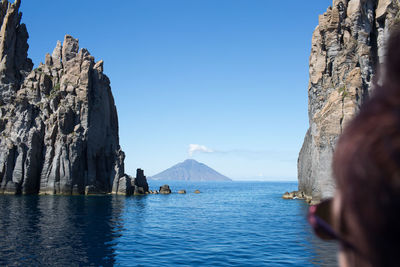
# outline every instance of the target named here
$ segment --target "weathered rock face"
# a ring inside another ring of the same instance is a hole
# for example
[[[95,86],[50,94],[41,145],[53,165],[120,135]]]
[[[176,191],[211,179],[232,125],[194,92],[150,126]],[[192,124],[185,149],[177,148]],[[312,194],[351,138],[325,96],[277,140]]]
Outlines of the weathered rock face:
[[[170,185],[164,185],[160,187],[159,192],[161,194],[171,194],[172,192],[169,186]]]
[[[310,78],[308,90],[309,102],[308,110],[310,127],[306,135],[298,160],[298,168],[299,190],[316,199],[326,198],[332,196],[335,187],[331,171],[332,156],[338,138],[346,125],[357,112],[370,93],[373,79],[377,68],[385,59],[385,42],[389,35],[390,30],[400,19],[400,5],[398,0],[333,0],[333,6],[327,12],[319,17],[319,24],[315,30],[312,39],[312,47],[310,59]]]
[[[16,0],[14,4],[9,4],[7,0],[2,0],[0,4],[0,22],[1,26],[0,31],[0,106],[4,106],[4,103],[9,101],[18,89],[25,76],[32,70],[33,64],[31,60],[27,58],[28,47],[27,40],[29,37],[25,24],[20,24],[22,14],[19,12],[20,0]]]
[[[118,188],[116,194],[121,195],[131,195],[133,190],[132,187],[132,179],[130,176],[126,175],[122,177],[119,180],[118,184]]]
[[[149,192],[149,187],[148,185],[146,176],[144,175],[144,171],[141,169],[137,169],[136,177],[133,181],[133,186],[135,187],[135,191],[142,191],[145,193]],[[138,189],[141,188],[142,188],[142,190]]]
[[[20,25],[21,13],[17,13],[21,1],[11,4],[3,0],[0,7],[1,30],[0,35],[0,133],[0,193],[49,194],[71,194],[119,192],[124,189],[118,188],[120,179],[124,177],[124,155],[119,146],[117,113],[110,87],[110,81],[103,73],[103,61],[96,62],[86,49],[79,50],[78,40],[66,35],[63,43],[59,42],[51,55],[46,55],[44,64],[32,71],[32,62],[27,58],[28,36],[25,25]]]

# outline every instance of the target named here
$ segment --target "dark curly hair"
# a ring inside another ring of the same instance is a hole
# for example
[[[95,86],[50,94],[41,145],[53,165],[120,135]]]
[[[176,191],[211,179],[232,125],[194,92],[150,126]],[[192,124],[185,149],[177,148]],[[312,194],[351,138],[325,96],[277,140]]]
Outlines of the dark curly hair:
[[[387,48],[387,55],[383,68],[380,82],[375,82],[373,93],[369,100],[362,106],[359,113],[345,129],[337,145],[333,160],[333,170],[341,205],[338,227],[347,238],[361,253],[347,251],[351,257],[352,265],[357,266],[400,266],[400,143],[400,30],[396,29],[391,34]]]

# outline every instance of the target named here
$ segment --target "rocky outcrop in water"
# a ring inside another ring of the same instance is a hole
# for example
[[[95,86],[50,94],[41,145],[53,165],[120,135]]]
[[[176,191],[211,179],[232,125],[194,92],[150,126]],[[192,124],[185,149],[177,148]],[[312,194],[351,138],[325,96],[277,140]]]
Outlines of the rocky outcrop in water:
[[[334,0],[332,5],[327,12],[319,17],[319,24],[315,30],[312,39],[312,47],[310,59],[310,77],[308,90],[309,104],[308,109],[310,127],[307,132],[298,158],[298,168],[299,190],[316,199],[326,198],[332,196],[335,187],[331,171],[332,156],[337,141],[345,126],[357,112],[370,93],[373,80],[376,74],[376,69],[385,59],[385,44],[391,29],[400,19],[400,5],[398,0]]]
[[[144,175],[144,171],[141,169],[137,169],[136,175],[135,179],[128,175],[124,175],[121,179],[120,177],[119,184],[117,194],[124,195],[145,195],[153,192],[149,190],[149,186],[148,185],[146,176]]]
[[[17,0],[13,5],[4,0],[0,3],[0,19],[1,23],[0,42],[0,193],[15,194],[19,193],[28,194],[91,194],[112,192],[117,193],[126,192],[123,183],[127,176],[124,173],[124,154],[120,148],[118,134],[118,117],[108,78],[103,72],[103,61],[96,61],[86,49],[79,49],[79,41],[66,34],[63,43],[58,42],[52,54],[46,54],[45,63],[32,71],[32,62],[27,57],[28,44],[27,43],[28,35],[25,25],[20,23],[21,15],[18,11],[21,2]]]
[[[134,194],[138,195],[143,194],[145,194],[149,192],[149,188],[146,177],[144,174],[144,171],[141,169],[137,169],[136,177],[132,182],[132,186],[134,190]]]
[[[169,186],[170,185],[164,185],[159,188],[159,193],[162,194],[171,194],[172,192]]]

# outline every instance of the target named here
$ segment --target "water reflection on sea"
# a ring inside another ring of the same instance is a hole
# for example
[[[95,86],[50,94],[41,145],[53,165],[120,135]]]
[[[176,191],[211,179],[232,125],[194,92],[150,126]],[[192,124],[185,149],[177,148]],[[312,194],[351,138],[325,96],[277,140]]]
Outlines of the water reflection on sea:
[[[16,265],[21,266],[40,265],[64,266],[93,264],[98,265],[112,265],[115,261],[115,253],[112,241],[120,235],[121,229],[121,213],[123,209],[124,199],[107,196],[95,197],[31,196],[0,196],[0,265]]]
[[[263,183],[251,182],[213,183],[194,183],[168,182],[173,190],[186,189],[189,194],[155,195],[140,197],[102,196],[0,196],[0,265],[18,266],[37,265],[68,266],[86,265],[105,266],[117,265],[124,266],[173,266],[178,265],[199,266],[336,266],[336,244],[322,242],[313,236],[305,218],[307,206],[303,201],[285,201],[280,198],[282,192],[295,189],[296,183]],[[151,188],[157,188],[162,182],[151,181]],[[194,189],[200,189],[201,194],[193,194]]]

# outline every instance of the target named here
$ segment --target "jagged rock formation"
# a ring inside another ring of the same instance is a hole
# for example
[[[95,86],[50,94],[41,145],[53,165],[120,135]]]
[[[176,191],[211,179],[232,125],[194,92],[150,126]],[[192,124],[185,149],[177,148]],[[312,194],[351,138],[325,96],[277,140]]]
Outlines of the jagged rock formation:
[[[146,177],[144,174],[144,171],[141,169],[137,169],[136,178],[133,180],[132,185],[134,189],[134,194],[140,194],[147,193],[149,192],[149,188]]]
[[[25,24],[20,24],[22,14],[18,12],[20,5],[20,0],[15,1],[12,5],[7,2],[9,1],[2,0],[0,4],[0,22],[1,26],[0,31],[0,106],[3,106],[5,102],[9,102],[19,88],[21,83],[26,75],[32,70],[33,64],[31,60],[27,56],[28,49],[29,47],[27,43],[29,36]]]
[[[29,194],[85,194],[120,192],[119,185],[127,177],[124,173],[124,154],[119,146],[117,113],[112,94],[108,77],[103,73],[103,61],[96,62],[86,49],[79,50],[78,40],[66,35],[63,43],[59,42],[51,55],[46,55],[44,64],[32,71],[32,62],[27,57],[28,44],[27,43],[28,35],[25,25],[20,24],[21,14],[18,10],[21,3],[17,0],[12,5],[6,0],[2,0],[0,7],[1,30],[0,35],[0,162],[0,193],[14,194],[18,193]]]
[[[147,181],[146,176],[144,176],[144,171],[141,169],[137,169],[136,176],[135,178],[130,177],[132,176],[126,175],[121,178],[120,177],[119,184],[117,194],[126,195],[144,195],[150,193],[149,188]]]
[[[319,24],[315,30],[312,39],[312,47],[310,59],[310,77],[308,90],[309,102],[308,110],[310,127],[307,131],[298,161],[298,168],[299,190],[316,199],[332,196],[335,186],[332,178],[331,167],[332,156],[337,140],[343,129],[369,95],[377,67],[385,60],[385,42],[389,35],[390,30],[400,19],[400,5],[398,0],[334,0],[332,7],[328,8],[327,12],[319,17]]]

